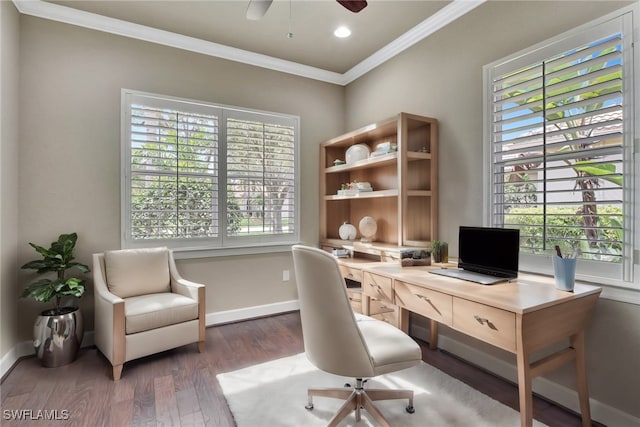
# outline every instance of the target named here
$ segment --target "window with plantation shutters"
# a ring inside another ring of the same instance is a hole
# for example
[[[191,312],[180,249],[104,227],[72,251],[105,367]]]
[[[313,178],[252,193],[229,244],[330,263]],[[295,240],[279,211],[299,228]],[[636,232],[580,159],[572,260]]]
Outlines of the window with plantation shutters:
[[[244,118],[228,117],[226,123],[227,144],[226,149],[227,203],[229,215],[241,214],[244,227],[234,221],[227,221],[227,232],[228,236],[269,236],[276,235],[285,236],[295,233],[296,228],[294,196],[295,192],[295,140],[294,127],[289,124],[272,121],[268,123],[244,113]]]
[[[563,36],[484,68],[486,119],[485,144],[487,164],[487,196],[486,219],[489,225],[520,229],[520,267],[524,270],[543,272],[550,267],[549,256],[558,245],[565,254],[578,257],[578,271],[584,280],[600,277],[624,281],[631,281],[633,208],[631,200],[633,184],[632,152],[633,140],[633,93],[628,80],[633,74],[630,40],[630,17],[622,16]]]
[[[163,245],[182,250],[198,250],[259,247],[260,252],[270,245],[290,244],[298,241],[297,172],[298,121],[295,117],[208,104],[201,102],[123,90],[123,247]]]

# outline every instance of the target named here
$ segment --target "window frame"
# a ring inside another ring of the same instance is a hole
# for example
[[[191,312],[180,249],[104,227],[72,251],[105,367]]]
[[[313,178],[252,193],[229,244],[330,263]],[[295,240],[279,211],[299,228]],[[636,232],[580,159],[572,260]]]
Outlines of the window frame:
[[[123,88],[121,94],[121,182],[120,190],[121,202],[121,248],[140,248],[163,245],[173,249],[177,259],[282,252],[290,251],[291,244],[299,243],[301,227],[300,220],[300,120],[299,116],[238,107]],[[182,111],[189,112],[207,112],[218,117],[218,152],[217,156],[218,182],[218,236],[209,238],[147,239],[132,239],[131,226],[131,106],[136,97],[149,98],[155,106],[164,105],[171,108],[181,104],[189,106]],[[227,236],[226,191],[221,190],[227,188],[226,148],[227,144],[226,125],[226,117],[243,117],[256,119],[264,118],[265,123],[277,122],[293,128],[294,171],[293,202],[295,228],[292,233],[278,234],[262,236]]]
[[[640,128],[635,112],[640,111],[640,95],[638,89],[640,70],[640,55],[633,51],[634,46],[633,39],[637,37],[638,29],[639,5],[632,5],[619,10],[486,65],[483,68],[483,169],[483,223],[488,226],[500,226],[494,223],[493,207],[494,201],[494,173],[492,127],[493,103],[491,86],[495,70],[499,67],[505,67],[509,70],[518,69],[551,57],[560,52],[567,52],[579,46],[581,42],[589,42],[597,38],[599,33],[612,21],[620,20],[623,28],[624,82],[623,96],[624,134],[623,151],[625,178],[628,182],[623,189],[624,193],[623,200],[625,212],[624,250],[625,258],[623,262],[621,279],[585,274],[585,268],[578,267],[577,279],[604,285],[611,285],[621,289],[607,288],[603,296],[636,303],[640,303],[640,296],[636,292],[630,293],[626,290],[640,291],[638,258],[640,215],[635,206],[640,188],[638,152]],[[520,253],[520,269],[524,271],[552,275],[551,255],[531,255]]]

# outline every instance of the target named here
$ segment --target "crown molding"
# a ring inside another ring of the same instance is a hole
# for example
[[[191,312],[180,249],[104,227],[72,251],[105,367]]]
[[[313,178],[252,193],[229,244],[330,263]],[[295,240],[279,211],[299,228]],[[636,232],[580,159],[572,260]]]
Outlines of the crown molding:
[[[344,78],[344,85],[348,84],[405,50],[472,10],[487,0],[453,0],[452,2],[402,35],[359,63],[342,75]]]
[[[20,14],[33,16],[136,39],[242,63],[343,86],[350,83],[378,66],[486,1],[487,0],[454,0],[436,13],[364,60],[343,74],[330,71],[249,51],[150,27],[38,0],[12,0]]]

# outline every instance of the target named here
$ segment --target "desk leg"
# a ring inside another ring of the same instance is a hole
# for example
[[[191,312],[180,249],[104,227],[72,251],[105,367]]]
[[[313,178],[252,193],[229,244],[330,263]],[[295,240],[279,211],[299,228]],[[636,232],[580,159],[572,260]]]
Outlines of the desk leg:
[[[518,343],[517,360],[519,399],[519,406],[521,422],[521,427],[532,427],[533,413],[532,382],[532,377],[530,367],[529,354],[525,352],[522,341]],[[521,333],[519,337],[521,339]]]
[[[438,346],[438,322],[432,319],[430,319],[430,335],[429,348],[432,350],[436,350]]]
[[[576,372],[580,409],[581,409],[582,423],[583,427],[587,427],[591,426],[590,406],[586,368],[584,331],[582,331],[571,337],[571,346],[575,351]]]
[[[399,307],[400,312],[399,315],[400,318],[399,323],[400,321],[399,327],[404,333],[409,334],[410,321],[409,320],[410,311],[402,307]]]
[[[436,350],[438,345],[438,322],[429,318],[430,324],[429,350]],[[408,335],[409,333],[410,323],[409,318],[411,312],[403,307],[399,307],[400,313],[400,321],[399,328]]]

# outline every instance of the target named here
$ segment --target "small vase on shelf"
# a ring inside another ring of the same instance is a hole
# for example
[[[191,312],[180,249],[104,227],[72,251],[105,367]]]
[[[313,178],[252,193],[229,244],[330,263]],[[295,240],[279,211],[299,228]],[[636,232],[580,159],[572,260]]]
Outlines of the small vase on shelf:
[[[362,237],[360,242],[371,242],[377,231],[377,222],[372,216],[366,216],[361,219],[359,223],[359,227],[360,233]]]
[[[342,240],[355,240],[357,231],[354,225],[347,223],[349,222],[344,222],[339,228],[339,235]]]

